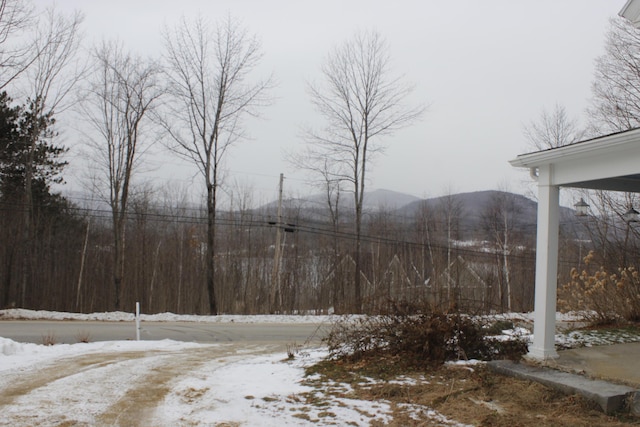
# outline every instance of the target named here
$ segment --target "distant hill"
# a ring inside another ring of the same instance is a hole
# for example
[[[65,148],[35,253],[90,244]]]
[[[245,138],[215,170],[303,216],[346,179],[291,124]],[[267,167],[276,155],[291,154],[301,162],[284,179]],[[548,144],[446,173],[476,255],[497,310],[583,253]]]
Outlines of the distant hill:
[[[391,209],[395,210],[403,207],[409,204],[420,201],[420,198],[410,195],[389,190],[379,189],[371,192],[365,192],[365,209]],[[353,206],[353,201],[351,201],[351,206]]]
[[[378,189],[370,192],[365,192],[364,205],[364,209],[370,211],[384,209],[395,210],[414,202],[422,200],[415,196],[389,190]],[[297,207],[303,209],[312,209],[314,210],[326,208],[327,203],[325,194],[312,194],[304,198],[290,198],[282,201],[285,207]],[[353,209],[354,205],[353,193],[343,192],[340,197],[340,204],[342,209]],[[262,208],[272,209],[277,207],[277,201],[273,201],[263,206]]]
[[[454,195],[431,198],[410,203],[398,209],[397,214],[404,217],[411,218],[416,216],[425,206],[427,210],[434,211],[445,209],[448,204],[459,207],[460,213],[461,228],[468,230],[478,229],[482,227],[491,206],[504,201],[511,211],[511,218],[516,228],[523,232],[535,234],[537,219],[537,202],[522,195],[502,191],[488,190],[483,191],[453,194]],[[561,206],[560,211],[561,220],[575,217],[575,210]]]
[[[506,204],[511,211],[510,219],[517,229],[526,234],[535,235],[537,218],[537,202],[519,194],[493,190],[462,193],[425,199],[402,193],[388,190],[380,189],[365,193],[365,211],[374,212],[381,210],[389,211],[400,221],[412,222],[423,209],[436,216],[444,214],[448,205],[456,207],[459,220],[459,229],[470,231],[483,229],[486,218],[491,206],[501,202]],[[328,219],[325,196],[321,194],[315,194],[305,198],[294,198],[283,201],[284,210],[295,211],[303,217],[315,220]],[[351,214],[354,205],[352,193],[345,193],[341,195],[340,208],[344,214]],[[561,207],[561,221],[570,223],[575,214],[573,209]],[[261,207],[273,213],[278,206],[275,201]]]
[[[444,208],[448,204],[458,206],[461,210],[460,217],[472,218],[478,216],[485,212],[490,205],[497,203],[500,199],[508,200],[508,202],[518,214],[521,220],[525,222],[535,222],[537,211],[537,203],[529,198],[518,194],[500,191],[490,190],[484,191],[461,193],[416,201],[406,205],[399,209],[397,213],[408,216],[412,216],[425,206],[431,210]]]

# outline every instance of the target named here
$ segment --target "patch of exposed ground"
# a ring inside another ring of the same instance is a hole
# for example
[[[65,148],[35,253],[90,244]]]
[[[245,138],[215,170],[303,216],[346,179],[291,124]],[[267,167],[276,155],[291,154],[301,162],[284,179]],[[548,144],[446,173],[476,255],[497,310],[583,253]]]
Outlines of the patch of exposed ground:
[[[640,426],[640,419],[623,414],[609,416],[600,411],[597,406],[577,395],[566,395],[537,383],[504,376],[489,371],[484,365],[462,366],[452,365],[423,371],[401,372],[395,368],[386,369],[380,361],[374,370],[362,363],[356,365],[344,363],[324,362],[309,370],[308,384],[336,399],[362,399],[387,403],[391,408],[393,421],[383,424],[391,426],[434,426],[461,425],[503,427],[521,426],[525,427],[554,426]],[[307,406],[319,406],[327,403],[317,401],[315,393],[308,393],[305,397]]]

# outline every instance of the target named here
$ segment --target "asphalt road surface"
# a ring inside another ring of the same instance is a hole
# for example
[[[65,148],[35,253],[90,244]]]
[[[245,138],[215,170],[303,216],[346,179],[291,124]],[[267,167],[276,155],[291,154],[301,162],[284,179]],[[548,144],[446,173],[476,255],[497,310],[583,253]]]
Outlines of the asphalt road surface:
[[[179,341],[205,343],[288,343],[292,344],[319,343],[327,333],[330,325],[326,324],[259,323],[209,323],[187,322],[141,322],[140,340],[156,340],[169,339]],[[0,325],[0,336],[19,342],[43,344],[50,340],[58,344],[64,343],[71,344],[87,340],[91,342],[118,340],[136,340],[135,322],[68,321],[25,321],[1,320]]]

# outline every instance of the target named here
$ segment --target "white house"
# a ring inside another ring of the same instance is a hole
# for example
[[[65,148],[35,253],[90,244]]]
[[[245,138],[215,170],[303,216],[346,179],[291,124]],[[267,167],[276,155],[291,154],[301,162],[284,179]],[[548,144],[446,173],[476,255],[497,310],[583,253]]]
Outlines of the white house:
[[[559,187],[584,188],[631,192],[640,192],[640,128],[629,131],[613,134],[562,147],[521,155],[510,161],[512,166],[528,168],[532,177],[537,181],[538,189],[537,239],[535,295],[534,334],[533,343],[529,350],[529,356],[538,359],[543,359],[557,357],[554,344],[556,304],[559,222]]]
[[[536,260],[534,338],[528,356],[535,359],[544,359],[558,357],[554,344],[558,259],[559,211],[559,187],[581,188],[631,192],[640,192],[640,128],[597,138],[562,147],[521,155],[509,162],[514,166],[528,168],[538,187],[537,241]],[[640,29],[640,0],[628,0],[619,14]]]

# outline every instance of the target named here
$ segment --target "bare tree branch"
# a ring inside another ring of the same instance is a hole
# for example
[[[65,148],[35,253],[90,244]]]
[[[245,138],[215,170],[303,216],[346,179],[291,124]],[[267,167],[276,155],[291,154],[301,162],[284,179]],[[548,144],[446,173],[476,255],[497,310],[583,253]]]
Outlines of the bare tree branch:
[[[532,148],[539,151],[563,146],[577,142],[584,137],[585,132],[578,129],[577,121],[569,118],[564,107],[556,103],[554,110],[550,112],[543,108],[537,121],[532,121],[523,127],[523,131],[526,138]]]
[[[35,21],[34,14],[34,8],[29,2],[22,0],[0,0],[0,89],[3,89],[12,82],[30,66],[35,61],[39,54],[38,47],[31,42],[22,40],[25,32],[33,26]]]
[[[634,27],[627,21],[621,18],[612,18],[610,22],[610,27],[605,44],[605,53],[596,60],[594,81],[592,85],[592,101],[587,111],[590,118],[591,134],[598,135],[626,130],[640,126],[640,31]]]

